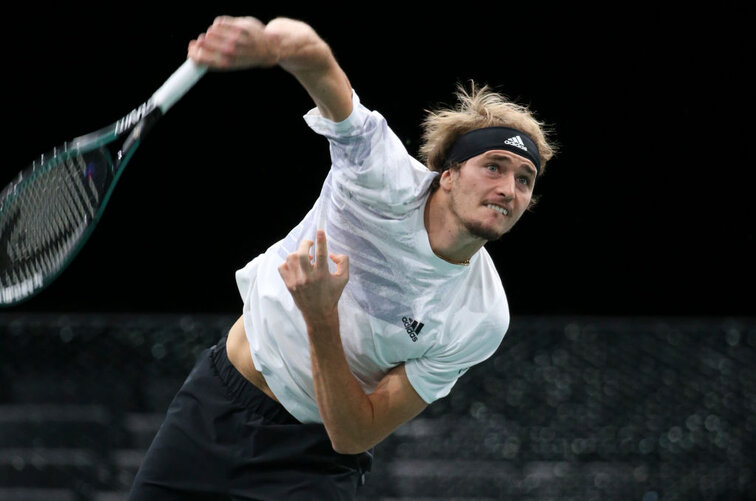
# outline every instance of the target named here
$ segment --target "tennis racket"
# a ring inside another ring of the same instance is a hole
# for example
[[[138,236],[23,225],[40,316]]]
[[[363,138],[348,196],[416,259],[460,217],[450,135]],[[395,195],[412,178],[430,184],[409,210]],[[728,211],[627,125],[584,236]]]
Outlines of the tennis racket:
[[[155,124],[205,73],[206,67],[197,65],[188,58],[147,101],[113,124],[65,143],[34,161],[0,192],[0,306],[10,306],[23,302],[41,291],[54,281],[73,259],[86,242],[100,218],[120,176],[145,135]]]

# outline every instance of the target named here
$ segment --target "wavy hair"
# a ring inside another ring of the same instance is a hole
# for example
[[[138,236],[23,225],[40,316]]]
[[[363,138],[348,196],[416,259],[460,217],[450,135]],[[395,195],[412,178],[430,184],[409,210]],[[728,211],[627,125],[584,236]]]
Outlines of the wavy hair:
[[[487,85],[480,88],[472,80],[469,92],[461,84],[457,86],[457,103],[455,107],[426,110],[426,116],[422,123],[423,135],[418,154],[430,170],[439,172],[443,171],[447,153],[455,141],[463,134],[475,129],[493,126],[502,126],[517,129],[531,137],[538,147],[541,165],[539,175],[543,174],[546,164],[556,153],[556,146],[550,138],[551,133],[546,124],[536,119],[533,113],[525,106],[514,103],[505,96],[490,89]]]

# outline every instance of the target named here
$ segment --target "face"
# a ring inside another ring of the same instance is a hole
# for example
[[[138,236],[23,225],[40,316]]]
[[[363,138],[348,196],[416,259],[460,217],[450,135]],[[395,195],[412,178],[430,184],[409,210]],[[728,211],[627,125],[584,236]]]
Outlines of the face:
[[[463,228],[473,237],[489,241],[497,240],[512,228],[528,207],[531,201],[537,171],[531,161],[513,153],[503,150],[492,150],[467,160],[459,169],[445,171],[442,176],[442,187],[448,190],[451,213]]]

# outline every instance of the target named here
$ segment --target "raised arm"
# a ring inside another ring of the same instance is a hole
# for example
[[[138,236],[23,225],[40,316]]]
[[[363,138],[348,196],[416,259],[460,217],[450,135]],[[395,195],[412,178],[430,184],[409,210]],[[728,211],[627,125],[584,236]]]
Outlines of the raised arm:
[[[196,62],[217,70],[231,70],[279,66],[296,77],[312,98],[323,116],[334,121],[344,120],[352,112],[352,88],[347,76],[338,64],[330,48],[310,26],[300,21],[286,18],[276,18],[266,25],[254,17],[233,17],[223,16],[217,18],[207,31],[189,43],[188,56]]]

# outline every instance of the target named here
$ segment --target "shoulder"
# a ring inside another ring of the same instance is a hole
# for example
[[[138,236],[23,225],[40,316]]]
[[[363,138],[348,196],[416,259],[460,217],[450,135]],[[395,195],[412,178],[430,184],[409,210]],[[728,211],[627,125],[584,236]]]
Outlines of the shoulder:
[[[467,281],[473,301],[489,305],[493,302],[507,302],[505,289],[499,272],[493,259],[483,246],[478,252],[473,259],[469,276]]]
[[[508,329],[510,321],[510,313],[507,296],[500,276],[490,256],[485,249],[481,249],[473,262],[465,284],[465,289],[461,292],[460,303],[453,313],[452,329],[447,335],[452,344],[469,344],[471,349],[479,349],[487,351],[498,346]]]
[[[362,135],[371,130],[375,129],[378,124],[385,124],[385,118],[379,113],[370,109],[363,105],[357,92],[352,89],[352,106],[351,111],[343,120],[335,121],[323,115],[321,111],[318,107],[314,107],[303,117],[309,127],[317,133],[321,134],[330,138],[351,137]]]

